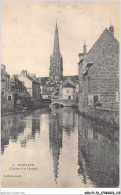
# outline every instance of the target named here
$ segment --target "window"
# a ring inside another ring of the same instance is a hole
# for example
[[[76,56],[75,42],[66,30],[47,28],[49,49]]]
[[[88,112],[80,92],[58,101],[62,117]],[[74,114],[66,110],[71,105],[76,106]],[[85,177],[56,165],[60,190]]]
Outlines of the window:
[[[68,99],[71,99],[71,96],[68,96]]]
[[[4,93],[6,92],[2,91],[2,95],[6,94]]]
[[[12,100],[12,97],[10,96],[8,96],[8,100]]]
[[[88,105],[91,105],[89,106],[93,105],[93,95],[88,95]]]
[[[76,91],[74,88],[74,93],[75,95]]]
[[[93,106],[99,106],[100,104],[100,96],[98,95],[88,95],[88,105]]]
[[[69,93],[69,89],[68,88],[66,92],[67,92],[68,95]]]
[[[93,97],[93,103],[95,106],[96,102],[97,104],[99,100],[99,96],[95,95]]]

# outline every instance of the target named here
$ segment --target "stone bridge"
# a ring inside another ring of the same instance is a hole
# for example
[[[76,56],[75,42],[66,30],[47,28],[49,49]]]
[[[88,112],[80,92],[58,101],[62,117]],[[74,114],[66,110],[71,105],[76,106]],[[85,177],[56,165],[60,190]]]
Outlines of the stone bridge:
[[[66,107],[70,107],[74,106],[77,107],[78,103],[78,101],[76,100],[70,100],[66,99],[68,100],[56,99],[51,99],[51,106],[54,105],[58,105]]]

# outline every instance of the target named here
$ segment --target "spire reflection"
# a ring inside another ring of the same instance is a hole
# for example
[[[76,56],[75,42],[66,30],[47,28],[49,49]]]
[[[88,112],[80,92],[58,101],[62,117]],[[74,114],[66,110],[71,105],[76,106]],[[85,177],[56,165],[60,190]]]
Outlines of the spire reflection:
[[[54,111],[56,112],[53,111],[50,115],[49,128],[49,137],[50,145],[50,149],[52,153],[53,160],[54,174],[55,183],[57,183],[58,174],[59,166],[59,159],[60,153],[62,146],[62,128],[61,124],[62,122],[61,117],[58,112]]]

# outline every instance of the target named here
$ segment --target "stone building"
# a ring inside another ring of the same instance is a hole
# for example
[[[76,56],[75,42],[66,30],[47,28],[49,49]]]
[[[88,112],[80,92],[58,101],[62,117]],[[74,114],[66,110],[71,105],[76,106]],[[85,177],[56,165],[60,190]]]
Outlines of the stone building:
[[[43,95],[47,84],[49,81],[49,77],[38,77],[37,80],[40,84],[40,99],[43,99]]]
[[[2,64],[1,67],[1,112],[2,114],[8,112],[14,111],[14,95],[12,91],[11,93],[10,84],[10,76],[6,71],[6,66]]]
[[[29,72],[28,74],[26,70],[22,70],[20,75],[18,75],[18,79],[23,82],[24,82],[24,84],[26,88],[28,93],[30,94],[31,98],[32,101],[36,100],[40,100],[40,84],[35,77],[32,77],[34,76],[29,74]]]
[[[75,100],[76,98],[76,85],[75,87],[74,83],[67,81],[69,82],[63,83],[62,84],[60,87],[59,94],[60,99],[67,100],[67,99],[70,100]]]
[[[40,97],[43,99],[50,99],[56,96],[56,98],[59,98],[59,88],[62,88],[60,87],[64,84],[62,83],[69,82],[73,83],[76,88],[76,95],[77,97],[78,89],[78,76],[76,75],[73,76],[63,76],[63,80],[59,83],[61,84],[54,83],[49,81],[49,77],[38,77],[37,79],[40,84]]]
[[[62,56],[60,52],[59,40],[58,29],[57,24],[56,22],[56,27],[55,31],[54,42],[53,53],[50,57],[50,62],[49,77],[49,81],[51,82],[55,82],[60,83],[61,79],[62,81],[63,73],[63,60]]]
[[[14,94],[14,106],[17,108],[21,108],[27,106],[28,103],[29,105],[31,98],[31,97],[29,93],[28,93],[26,88],[24,84],[24,82],[23,82],[18,79],[18,75],[13,75],[11,79],[10,77],[11,89],[11,90]]]
[[[118,111],[119,105],[119,98],[118,100],[119,94],[119,43],[117,39],[115,38],[114,33],[114,28],[112,24],[108,29],[106,28],[92,47],[89,51],[90,52],[86,53],[86,44],[84,44],[83,49],[83,53],[79,53],[79,93],[78,97],[79,99],[79,110],[88,114],[92,115],[93,110],[91,109],[96,108],[99,112],[99,110]],[[95,116],[98,116],[97,112],[95,112]],[[100,116],[103,116],[102,112]]]

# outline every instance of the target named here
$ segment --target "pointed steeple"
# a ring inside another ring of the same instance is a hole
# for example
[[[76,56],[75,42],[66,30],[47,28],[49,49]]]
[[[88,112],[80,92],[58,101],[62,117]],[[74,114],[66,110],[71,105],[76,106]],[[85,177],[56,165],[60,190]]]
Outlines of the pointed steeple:
[[[54,38],[54,42],[53,53],[53,57],[59,57],[60,56],[60,52],[59,39],[58,29],[57,22],[56,23],[55,34]]]
[[[60,83],[61,79],[62,81],[63,73],[63,60],[62,56],[60,52],[59,39],[58,28],[57,23],[56,21],[55,33],[54,38],[54,42],[53,53],[50,57],[50,64],[49,77],[49,81],[52,82],[56,83]]]

